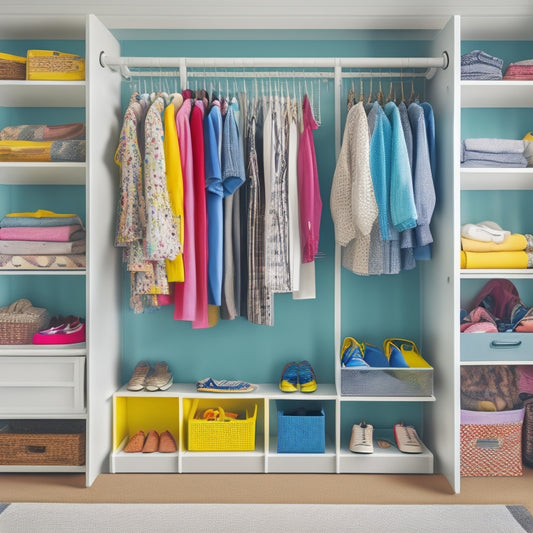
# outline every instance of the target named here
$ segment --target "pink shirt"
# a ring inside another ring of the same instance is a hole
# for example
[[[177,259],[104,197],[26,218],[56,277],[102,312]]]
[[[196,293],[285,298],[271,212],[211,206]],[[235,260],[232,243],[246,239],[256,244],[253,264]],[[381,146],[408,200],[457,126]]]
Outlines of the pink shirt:
[[[197,291],[196,296],[196,319],[193,323],[193,328],[209,328],[208,315],[208,293],[207,289],[208,267],[207,217],[206,204],[204,148],[203,128],[204,102],[197,100],[191,114],[190,122],[194,168],[194,202],[195,224],[196,270]]]
[[[192,106],[192,99],[186,99],[176,114],[176,122],[181,159],[183,179],[183,190],[184,212],[183,222],[184,226],[183,258],[184,266],[184,282],[176,282],[174,289],[175,296],[174,319],[192,321],[196,319],[196,299],[197,285],[195,260],[195,229],[194,200],[194,186],[193,159],[191,133],[189,119]]]
[[[320,193],[315,151],[312,130],[317,129],[318,125],[314,119],[307,95],[305,95],[303,103],[303,130],[300,137],[298,153],[298,188],[299,200],[300,234],[302,253],[302,263],[308,263],[313,261],[318,250],[322,203]]]

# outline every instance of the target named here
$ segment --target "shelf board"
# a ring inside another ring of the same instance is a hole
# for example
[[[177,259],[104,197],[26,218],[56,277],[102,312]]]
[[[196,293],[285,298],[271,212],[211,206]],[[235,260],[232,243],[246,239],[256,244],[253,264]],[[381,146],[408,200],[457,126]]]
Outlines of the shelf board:
[[[85,465],[80,466],[60,465],[0,465],[0,472],[7,473],[85,473],[86,469]]]
[[[533,107],[533,81],[524,81],[498,80],[488,81],[466,80],[461,82],[461,106],[464,108],[492,108],[496,107],[508,108]]]
[[[32,412],[24,413],[0,413],[0,419],[5,420],[39,419],[40,420],[61,420],[65,419],[74,420],[83,420],[87,419],[87,413],[85,409],[81,412],[71,413],[73,412],[65,413],[36,413]]]
[[[67,269],[43,270],[32,269],[20,270],[0,269],[0,275],[27,275],[32,276],[47,275],[45,276],[54,275],[58,275],[62,276],[69,275],[73,275],[86,276],[86,268],[81,268],[79,269]]]
[[[44,163],[38,162],[0,162],[0,184],[5,185],[85,185],[86,179],[86,162],[48,162]]]
[[[6,107],[85,107],[85,97],[86,81],[37,81],[15,80],[0,80],[0,105]]]
[[[461,168],[460,179],[461,190],[533,190],[533,168]],[[533,86],[531,90],[533,93]]]
[[[55,356],[85,356],[87,352],[85,342],[82,343],[57,345],[0,345],[0,356]]]
[[[341,401],[364,402],[431,402],[436,400],[435,395],[427,396],[360,396],[350,396],[342,395],[340,397]]]
[[[533,278],[533,269],[460,269],[460,279],[499,279],[503,278],[522,279],[526,279]]]

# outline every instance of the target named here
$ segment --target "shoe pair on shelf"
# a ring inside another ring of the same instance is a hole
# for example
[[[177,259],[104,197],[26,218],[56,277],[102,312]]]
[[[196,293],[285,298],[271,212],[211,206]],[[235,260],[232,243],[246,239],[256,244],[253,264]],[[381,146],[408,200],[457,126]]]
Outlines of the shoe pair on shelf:
[[[383,345],[383,350],[371,344],[363,342],[359,342],[352,337],[345,337],[341,350],[341,363],[343,367],[351,368],[356,367],[374,367],[381,368],[385,367],[400,368],[432,368],[421,356],[415,343],[409,340],[396,338],[389,338],[384,340]]]
[[[33,339],[33,344],[67,344],[84,342],[86,339],[85,328],[85,324],[82,318],[70,315],[65,318],[61,316],[52,318],[48,329],[42,330],[34,334]]]
[[[165,453],[177,452],[177,448],[175,440],[172,434],[168,430],[163,432],[160,434],[155,430],[150,430],[146,436],[142,429],[133,435],[128,441],[124,449],[124,452],[129,453],[152,453],[156,452]]]
[[[144,389],[148,391],[167,390],[173,384],[173,377],[166,362],[162,361],[158,361],[152,366],[145,360],[138,362],[127,385],[127,389],[131,391],[140,391]]]
[[[402,423],[394,425],[394,435],[397,447],[402,453],[422,453],[423,449],[422,443],[417,434],[416,429],[412,426],[406,426]],[[374,449],[373,444],[373,426],[363,421],[359,424],[353,424],[352,431],[349,447],[350,451],[357,453],[364,453],[368,454],[373,453]],[[381,447],[390,447],[390,442],[383,440],[379,440],[377,444]]]
[[[279,384],[280,390],[284,392],[294,392],[298,391],[303,392],[314,392],[317,388],[316,376],[311,364],[305,360],[298,363],[295,362],[291,362],[284,366]]]

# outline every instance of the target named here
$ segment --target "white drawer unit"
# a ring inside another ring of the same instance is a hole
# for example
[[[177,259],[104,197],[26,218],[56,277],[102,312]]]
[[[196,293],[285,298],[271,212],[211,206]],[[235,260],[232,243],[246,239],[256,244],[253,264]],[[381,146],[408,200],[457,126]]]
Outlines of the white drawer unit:
[[[0,359],[0,414],[11,415],[32,413],[37,414],[57,414],[84,413],[85,409],[84,391],[85,373],[85,357],[60,357],[48,356],[44,357],[4,356]]]

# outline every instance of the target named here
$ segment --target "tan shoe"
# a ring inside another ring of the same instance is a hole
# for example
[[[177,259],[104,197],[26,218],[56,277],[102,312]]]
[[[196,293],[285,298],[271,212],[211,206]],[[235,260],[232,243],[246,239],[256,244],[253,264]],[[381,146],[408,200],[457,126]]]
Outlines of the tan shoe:
[[[150,370],[150,364],[146,361],[139,361],[136,366],[128,383],[127,389],[133,391],[139,391],[144,389],[146,381],[148,375]]]
[[[158,451],[159,447],[160,436],[157,431],[151,430],[148,434],[144,443],[142,450],[143,453],[153,453]]]
[[[164,453],[169,453],[176,452],[177,448],[175,440],[172,434],[168,430],[161,433],[159,443],[159,452]]]
[[[141,452],[143,448],[143,446],[145,439],[145,435],[143,431],[139,431],[133,435],[129,440],[127,444],[124,449],[124,452],[128,453],[132,453]]]
[[[145,388],[148,391],[167,390],[172,385],[173,381],[173,377],[169,370],[168,364],[163,361],[161,362],[156,362],[154,366],[153,371],[146,379],[146,383]]]

